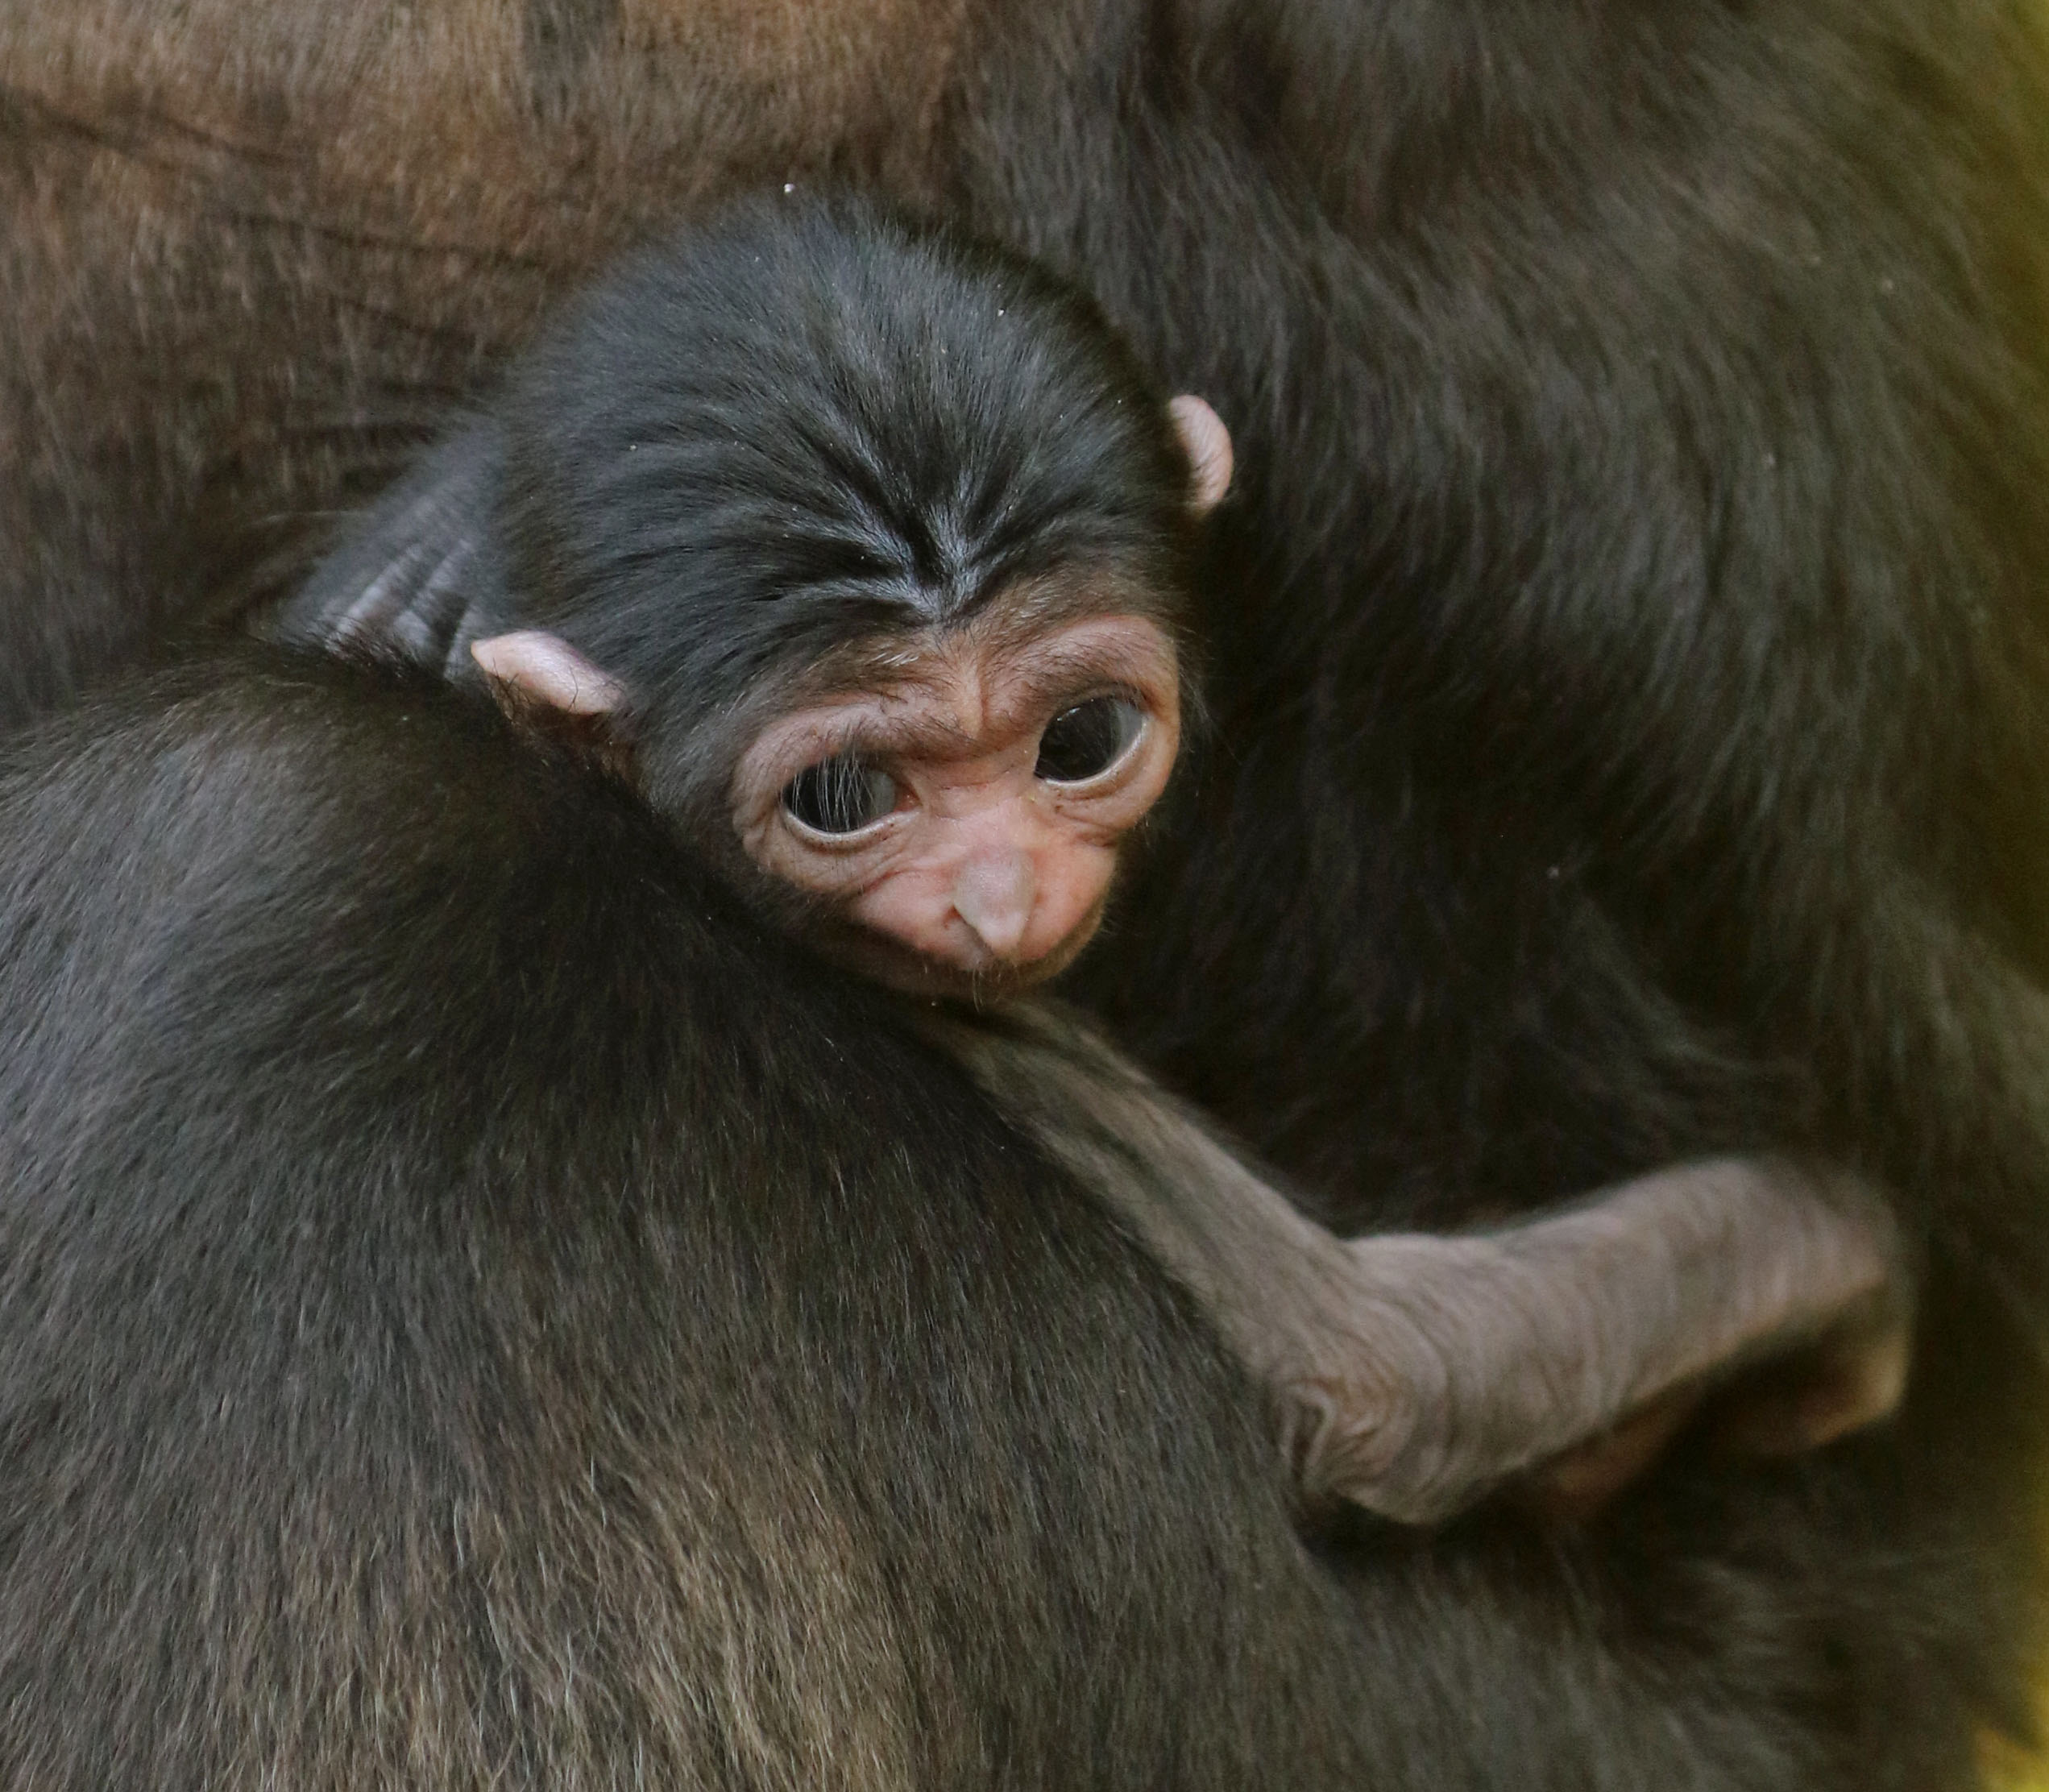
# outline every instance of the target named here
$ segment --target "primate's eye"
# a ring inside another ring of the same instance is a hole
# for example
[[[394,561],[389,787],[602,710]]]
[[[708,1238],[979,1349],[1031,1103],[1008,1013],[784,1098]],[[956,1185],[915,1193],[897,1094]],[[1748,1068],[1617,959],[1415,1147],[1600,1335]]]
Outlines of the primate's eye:
[[[1035,774],[1041,779],[1056,783],[1079,783],[1099,775],[1118,764],[1139,736],[1144,723],[1144,713],[1128,699],[1106,695],[1086,700],[1057,715],[1043,732]]]
[[[824,835],[844,835],[861,831],[890,813],[897,804],[898,786],[891,776],[849,754],[842,754],[806,769],[785,786],[780,800],[786,812],[803,826]]]

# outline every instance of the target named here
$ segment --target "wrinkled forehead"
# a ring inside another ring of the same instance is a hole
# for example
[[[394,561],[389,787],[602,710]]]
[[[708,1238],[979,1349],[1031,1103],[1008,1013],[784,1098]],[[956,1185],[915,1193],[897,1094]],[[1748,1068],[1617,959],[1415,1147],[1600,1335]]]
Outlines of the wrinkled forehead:
[[[1108,570],[1020,583],[962,617],[933,617],[910,605],[890,606],[890,620],[871,608],[835,638],[824,629],[790,636],[757,666],[730,698],[706,709],[680,706],[648,743],[657,780],[677,791],[722,782],[752,745],[792,717],[810,711],[824,732],[873,730],[877,711],[953,709],[964,688],[973,691],[967,708],[989,707],[992,720],[1024,716],[1062,697],[1084,695],[1089,687],[1130,687],[1163,713],[1179,712],[1186,699],[1187,657],[1178,644],[1179,608],[1146,583]]]
[[[852,693],[883,693],[910,685],[954,678],[972,666],[997,678],[1052,684],[1093,673],[1108,677],[1180,677],[1179,608],[1161,594],[1127,575],[1106,569],[1020,583],[962,617],[927,616],[906,607],[902,628],[870,628],[829,646],[807,662],[791,663],[776,682],[785,702],[816,703]]]

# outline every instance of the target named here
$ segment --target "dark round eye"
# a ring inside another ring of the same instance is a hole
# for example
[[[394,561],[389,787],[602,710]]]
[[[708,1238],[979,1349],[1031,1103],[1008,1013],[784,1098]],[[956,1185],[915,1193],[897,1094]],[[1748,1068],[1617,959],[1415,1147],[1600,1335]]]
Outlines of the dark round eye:
[[[781,799],[785,811],[803,826],[826,835],[852,834],[867,828],[890,812],[897,803],[898,786],[888,774],[866,764],[851,754],[842,754],[806,769],[785,786]]]
[[[1089,699],[1057,715],[1045,728],[1039,743],[1035,774],[1040,779],[1056,783],[1081,782],[1105,772],[1121,760],[1140,734],[1144,721],[1143,711],[1127,699],[1105,695]]]

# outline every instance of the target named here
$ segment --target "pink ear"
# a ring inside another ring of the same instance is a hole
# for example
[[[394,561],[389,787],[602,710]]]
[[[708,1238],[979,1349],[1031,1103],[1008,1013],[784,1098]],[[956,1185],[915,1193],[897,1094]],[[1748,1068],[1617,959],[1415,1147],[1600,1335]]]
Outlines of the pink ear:
[[[624,687],[559,637],[545,631],[519,631],[474,641],[470,648],[472,657],[490,679],[516,690],[536,703],[567,715],[595,716],[613,713],[623,707],[628,698]]]
[[[1207,514],[1222,498],[1230,487],[1234,469],[1234,453],[1229,430],[1213,409],[1201,397],[1185,393],[1170,400],[1168,410],[1176,431],[1192,464],[1192,479],[1188,503],[1190,509],[1198,516]]]

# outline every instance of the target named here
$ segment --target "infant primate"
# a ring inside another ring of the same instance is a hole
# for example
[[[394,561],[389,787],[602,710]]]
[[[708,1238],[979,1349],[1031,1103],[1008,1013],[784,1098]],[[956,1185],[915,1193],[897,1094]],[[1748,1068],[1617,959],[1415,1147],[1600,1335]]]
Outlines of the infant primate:
[[[276,620],[281,640],[416,660],[489,687],[520,720],[604,757],[761,908],[812,947],[922,1001],[926,1021],[1014,1120],[1098,1190],[1205,1304],[1224,1338],[1275,1393],[1286,1448],[1305,1491],[1411,1521],[1444,1517],[1522,1470],[1562,1462],[1553,1483],[1591,1504],[1635,1471],[1703,1387],[1765,1355],[1810,1346],[1809,1371],[1785,1396],[1741,1409],[1749,1440],[1765,1448],[1810,1446],[1889,1411],[1905,1374],[1905,1274],[1888,1207],[1848,1176],[1744,1159],[1678,1168],[1522,1226],[1481,1236],[1333,1238],[1072,1015],[1022,993],[1065,968],[1096,933],[1123,847],[1166,788],[1194,697],[1188,602],[1201,520],[1230,483],[1229,433],[1200,398],[1160,395],[1086,299],[1018,259],[855,205],[798,197],[754,202],[634,261],[591,296],[519,368],[499,404],[445,442],[366,519]]]

